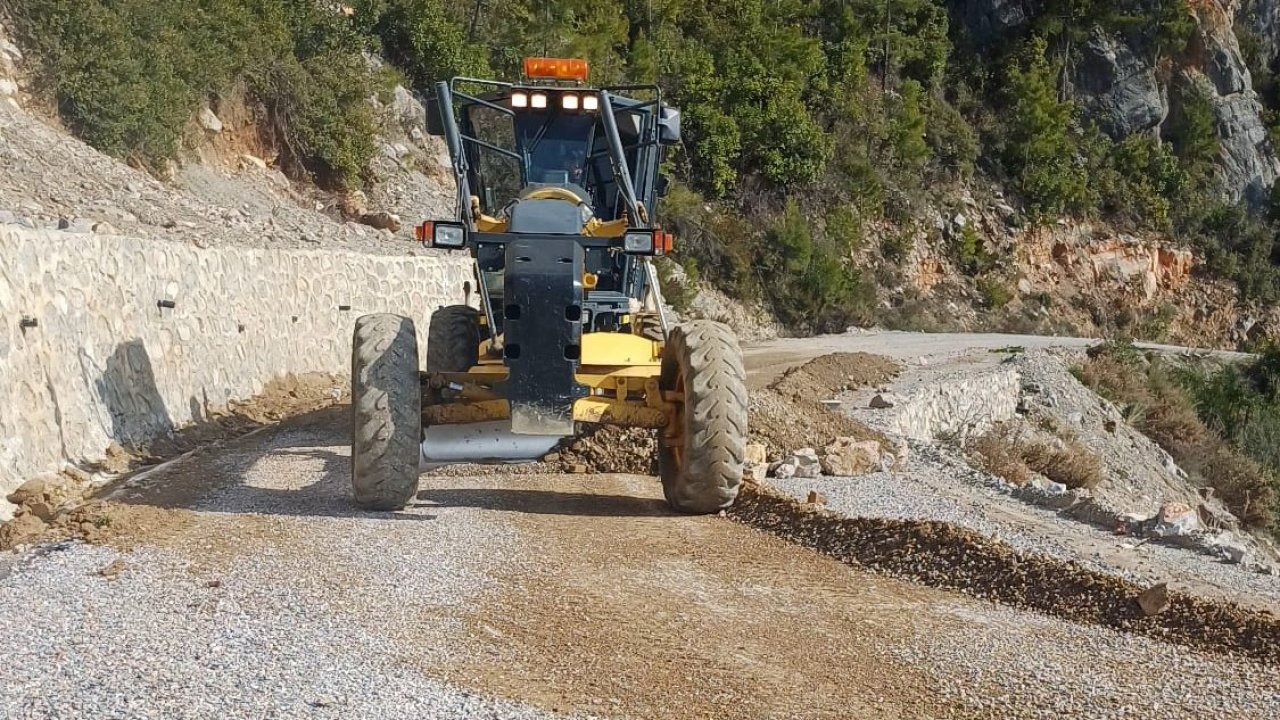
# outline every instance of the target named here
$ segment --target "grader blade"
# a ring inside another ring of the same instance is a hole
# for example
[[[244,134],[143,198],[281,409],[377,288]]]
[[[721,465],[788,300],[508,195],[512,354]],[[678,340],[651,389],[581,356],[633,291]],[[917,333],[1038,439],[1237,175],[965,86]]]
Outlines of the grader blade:
[[[559,443],[561,437],[516,434],[511,431],[510,423],[506,421],[489,422],[461,425],[437,425],[426,428],[421,446],[420,469],[429,469],[450,463],[510,463],[534,461],[543,457]]]

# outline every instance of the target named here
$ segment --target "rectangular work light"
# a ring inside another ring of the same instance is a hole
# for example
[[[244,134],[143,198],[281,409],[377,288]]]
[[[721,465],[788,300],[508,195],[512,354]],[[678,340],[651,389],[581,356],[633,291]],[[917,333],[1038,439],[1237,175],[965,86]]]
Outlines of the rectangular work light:
[[[660,256],[668,254],[674,249],[674,237],[671,233],[661,230],[638,229],[640,230],[627,230],[623,236],[623,251],[629,254],[651,255]]]
[[[418,240],[428,247],[447,249],[459,249],[464,247],[466,243],[466,228],[460,223],[436,221],[423,223],[415,229],[415,234]]]

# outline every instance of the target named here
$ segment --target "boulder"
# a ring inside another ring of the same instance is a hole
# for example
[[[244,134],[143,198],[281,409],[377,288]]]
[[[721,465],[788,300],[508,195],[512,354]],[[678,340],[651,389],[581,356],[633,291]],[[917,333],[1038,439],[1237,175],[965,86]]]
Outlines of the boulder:
[[[1224,531],[1210,540],[1209,545],[1221,555],[1225,561],[1235,564],[1241,564],[1251,559],[1250,547],[1237,539],[1231,532]]]
[[[795,477],[798,466],[796,463],[784,460],[773,464],[770,468],[770,473],[774,478],[781,479],[789,479]]]
[[[1202,532],[1204,528],[1200,520],[1197,510],[1183,503],[1173,502],[1168,502],[1161,505],[1150,530],[1151,534],[1163,538],[1184,538]]]
[[[844,437],[837,440],[825,448],[821,461],[821,469],[826,475],[845,477],[861,475],[881,469],[881,446],[877,440],[859,441],[852,438]]]
[[[347,193],[342,197],[339,204],[339,208],[345,217],[355,219],[368,214],[368,201],[366,196],[362,191],[356,190]]]
[[[398,232],[402,226],[401,220],[398,215],[382,211],[362,215],[359,220],[362,224],[382,230],[387,230],[393,233]]]
[[[766,448],[764,444],[756,442],[748,442],[745,447],[744,461],[748,464],[763,464],[767,462],[766,452]]]
[[[795,472],[795,478],[813,479],[821,477],[822,472],[822,468],[820,464],[813,464],[809,465],[798,465]]]
[[[24,512],[18,514],[13,520],[0,526],[0,551],[7,551],[19,545],[28,544],[36,540],[45,532],[46,524],[36,516],[30,513]]]
[[[878,393],[870,400],[869,407],[873,409],[886,409],[895,407],[896,403],[896,399],[889,393]],[[922,358],[922,365],[924,363]]]
[[[31,500],[39,499],[43,499],[47,489],[47,483],[45,479],[37,478],[25,482],[9,494],[6,499],[11,503],[17,505],[21,505]]]
[[[1149,617],[1157,614],[1169,606],[1168,588],[1166,583],[1160,583],[1144,591],[1136,599],[1143,614]]]
[[[251,166],[264,171],[268,169],[267,162],[261,158],[250,154],[242,154],[240,158],[242,168],[247,169]]]

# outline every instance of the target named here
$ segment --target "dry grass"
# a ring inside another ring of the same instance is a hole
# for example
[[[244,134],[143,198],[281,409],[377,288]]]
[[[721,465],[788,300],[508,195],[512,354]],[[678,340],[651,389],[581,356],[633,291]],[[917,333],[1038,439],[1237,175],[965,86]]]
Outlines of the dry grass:
[[[1276,488],[1272,474],[1262,465],[1209,428],[1197,411],[1195,400],[1166,364],[1156,361],[1149,362],[1123,348],[1108,350],[1104,348],[1090,354],[1090,358],[1074,370],[1076,377],[1095,392],[1117,404],[1128,421],[1164,449],[1203,486],[1212,487],[1225,506],[1248,527],[1261,528],[1272,526],[1275,520]],[[1062,460],[1064,468],[1073,465],[1071,461]]]
[[[1026,438],[1009,425],[1001,425],[972,441],[968,447],[971,457],[981,469],[1017,485],[1024,485],[1035,472],[1073,489],[1093,489],[1105,478],[1099,458],[1078,441],[1071,439],[1055,444]]]
[[[968,447],[970,459],[982,470],[1018,486],[1025,485],[1031,476],[1031,469],[1022,458],[1018,442],[1006,426],[1001,426],[971,441]]]
[[[1206,447],[1201,460],[1191,466],[1197,475],[1210,479],[1215,494],[1246,527],[1264,528],[1274,524],[1274,509],[1277,497],[1270,475],[1262,465],[1223,443],[1213,447]]]
[[[1082,444],[1076,441],[1069,441],[1058,447],[1045,443],[1027,443],[1022,447],[1023,459],[1031,469],[1052,480],[1073,489],[1092,489],[1098,486],[1105,477],[1099,458]]]

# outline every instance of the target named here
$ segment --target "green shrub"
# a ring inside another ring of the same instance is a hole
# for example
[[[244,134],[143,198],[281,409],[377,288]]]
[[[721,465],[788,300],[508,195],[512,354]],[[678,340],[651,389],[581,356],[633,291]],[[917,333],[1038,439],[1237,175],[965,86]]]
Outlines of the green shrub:
[[[981,300],[984,306],[993,309],[1001,309],[1013,299],[1013,293],[1007,284],[995,277],[986,276],[977,279],[976,286]]]
[[[959,268],[968,275],[975,275],[986,272],[993,265],[993,259],[986,250],[981,238],[973,222],[967,222],[951,243],[953,259]]]
[[[1088,192],[1087,178],[1082,167],[1075,164],[1076,146],[1071,133],[1071,120],[1074,109],[1072,102],[1059,100],[1055,80],[1057,73],[1046,58],[1047,46],[1042,39],[1034,38],[1006,71],[1008,80],[1007,103],[1008,144],[1004,152],[1006,162],[1015,174],[1017,185],[1034,210],[1044,216],[1085,208]]]
[[[39,78],[51,93],[66,124],[89,143],[105,152],[160,170],[181,151],[184,128],[202,101],[242,84],[267,108],[282,154],[327,183],[355,185],[373,152],[374,123],[366,99],[374,80],[361,55],[365,42],[347,18],[308,0],[263,3],[252,0],[209,0],[191,3],[144,0],[28,0],[15,8],[16,26],[35,56]]]

